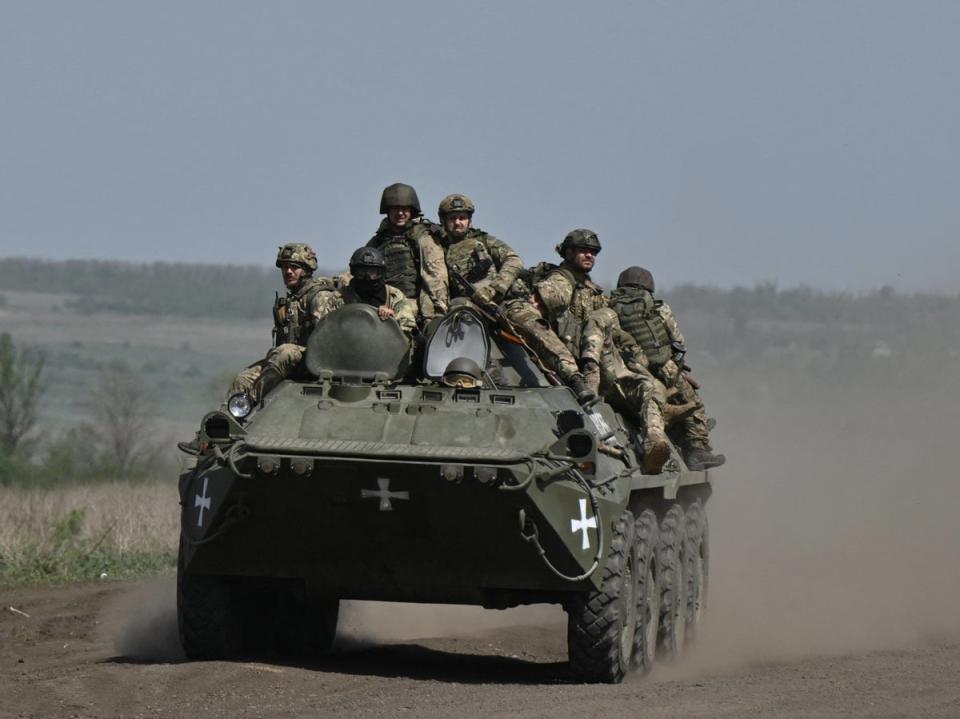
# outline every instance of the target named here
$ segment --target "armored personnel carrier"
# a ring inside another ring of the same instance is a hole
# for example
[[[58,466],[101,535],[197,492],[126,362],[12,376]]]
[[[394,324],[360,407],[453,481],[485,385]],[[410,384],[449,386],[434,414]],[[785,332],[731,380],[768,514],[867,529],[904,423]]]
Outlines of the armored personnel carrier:
[[[182,644],[189,658],[230,657],[265,642],[286,652],[321,653],[332,647],[341,600],[453,603],[505,608],[532,603],[559,603],[568,613],[568,645],[571,670],[585,681],[619,682],[631,671],[648,671],[657,655],[677,656],[700,622],[707,597],[708,543],[704,506],[712,491],[708,472],[689,472],[676,451],[660,474],[645,476],[635,428],[604,401],[582,408],[569,388],[553,385],[521,345],[467,304],[434,322],[416,362],[411,362],[408,341],[393,320],[380,321],[374,308],[354,303],[330,315],[311,333],[306,360],[312,381],[285,381],[254,407],[244,394],[231,398],[226,410],[206,414],[199,429],[203,450],[195,467],[179,476],[182,511],[178,575],[178,619]],[[447,368],[477,366],[480,382],[455,382]]]

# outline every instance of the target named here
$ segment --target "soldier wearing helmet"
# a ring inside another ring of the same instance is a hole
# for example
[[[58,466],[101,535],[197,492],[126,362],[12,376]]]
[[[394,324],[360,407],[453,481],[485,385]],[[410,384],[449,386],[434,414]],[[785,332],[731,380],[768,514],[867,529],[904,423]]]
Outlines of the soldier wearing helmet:
[[[345,286],[320,293],[317,302],[316,317],[321,318],[339,309],[347,304],[364,303],[375,307],[381,320],[394,319],[409,337],[417,325],[417,306],[415,301],[406,297],[403,292],[384,281],[386,265],[383,254],[376,248],[365,246],[356,250],[351,257],[349,264],[351,278],[349,283]]]
[[[438,273],[437,266],[442,266],[442,255],[432,239],[429,231],[434,224],[423,217],[418,196],[413,186],[402,183],[394,183],[383,190],[380,202],[380,213],[386,216],[367,246],[378,249],[384,256],[386,282],[403,292],[404,296],[416,302],[425,318],[431,317],[437,312],[431,288],[425,286],[422,274],[425,264],[435,267],[427,273]]]
[[[247,392],[256,402],[282,379],[304,371],[303,359],[307,339],[318,317],[318,299],[322,292],[335,289],[335,280],[326,277],[318,278],[312,277],[318,266],[316,252],[306,243],[289,243],[278,248],[276,263],[287,291],[284,297],[277,296],[274,306],[274,345],[265,358],[249,366],[236,377],[228,390],[227,398],[240,392]]]
[[[623,271],[618,278],[617,288],[611,293],[610,306],[617,313],[621,327],[631,335],[645,355],[650,372],[668,388],[676,388],[678,401],[694,406],[695,410],[683,419],[680,443],[688,468],[698,471],[722,465],[725,461],[723,454],[714,454],[709,441],[709,430],[703,404],[696,388],[682,371],[684,366],[685,341],[670,306],[653,296],[655,286],[652,274],[645,268],[634,266]]]
[[[444,371],[442,379],[444,385],[457,388],[474,388],[481,387],[483,383],[483,372],[477,363],[471,359],[464,357],[458,357],[449,362]]]
[[[590,273],[602,248],[596,233],[588,229],[575,229],[568,233],[555,249],[564,260],[534,283],[534,289],[529,301],[514,301],[508,307],[508,317],[545,362],[573,387],[573,382],[583,381],[589,393],[598,393],[620,409],[633,415],[644,427],[644,464],[647,472],[659,472],[670,451],[663,420],[664,396],[651,374],[643,367],[642,355],[630,336],[619,327],[616,314],[609,309],[601,288],[590,280]]]
[[[504,297],[523,267],[522,259],[509,245],[484,231],[471,226],[476,204],[464,194],[450,194],[441,201],[438,212],[441,223],[439,230],[435,228],[432,233],[443,254],[444,260],[443,272],[447,274],[450,268],[456,268],[475,288],[477,294],[469,299],[483,305],[499,303]],[[429,279],[429,284],[444,286],[448,295],[440,300],[466,296],[467,290],[452,279],[446,280],[435,275]]]

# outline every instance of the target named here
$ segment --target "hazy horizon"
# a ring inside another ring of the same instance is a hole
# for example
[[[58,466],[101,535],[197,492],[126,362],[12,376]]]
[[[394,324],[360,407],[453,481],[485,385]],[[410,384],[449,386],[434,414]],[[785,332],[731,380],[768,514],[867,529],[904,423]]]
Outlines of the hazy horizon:
[[[0,33],[0,98],[5,106],[0,154],[0,257],[218,263],[271,266],[277,244],[310,241],[326,266],[337,267],[374,232],[381,189],[396,180],[414,184],[429,218],[445,193],[466,192],[478,205],[474,223],[511,244],[529,264],[554,257],[552,247],[573,227],[591,227],[604,244],[596,275],[607,280],[632,263],[650,267],[663,287],[687,283],[724,287],[762,284],[860,292],[891,285],[898,291],[960,292],[955,270],[960,262],[956,129],[960,124],[958,93],[960,4],[931,0],[918,4],[883,1],[610,3],[532,2],[457,6],[433,1],[400,5],[372,2],[330,7],[310,2],[129,4],[113,0],[85,4],[5,2]]]

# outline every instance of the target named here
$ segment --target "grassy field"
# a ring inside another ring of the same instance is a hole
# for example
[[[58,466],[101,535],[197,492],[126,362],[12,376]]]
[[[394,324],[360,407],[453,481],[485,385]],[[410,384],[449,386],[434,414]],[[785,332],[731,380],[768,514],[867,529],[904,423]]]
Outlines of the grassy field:
[[[179,523],[179,509],[175,481],[154,484],[110,483],[47,490],[0,488],[0,585],[28,583],[116,579],[169,570],[175,568]]]

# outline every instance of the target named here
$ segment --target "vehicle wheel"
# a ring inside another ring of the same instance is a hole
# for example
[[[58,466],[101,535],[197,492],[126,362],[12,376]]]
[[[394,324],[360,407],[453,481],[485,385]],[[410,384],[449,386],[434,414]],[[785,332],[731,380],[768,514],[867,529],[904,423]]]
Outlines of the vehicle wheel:
[[[684,645],[687,610],[685,571],[687,558],[686,535],[686,515],[682,506],[678,503],[673,503],[660,522],[657,555],[659,574],[658,578],[661,592],[659,643],[662,656],[672,660],[679,658]]]
[[[655,513],[649,509],[643,509],[635,521],[636,564],[637,588],[637,606],[633,653],[634,665],[641,673],[649,672],[653,665],[656,651],[660,614],[660,592],[657,583],[656,551],[658,532],[658,525]]]
[[[335,638],[339,612],[339,599],[308,600],[302,594],[287,591],[278,598],[276,636],[278,649],[297,656],[312,657],[322,656],[330,651]]]
[[[626,509],[614,525],[609,551],[604,564],[601,589],[578,595],[568,603],[568,653],[572,670],[586,681],[619,683],[631,669],[637,619],[638,578],[637,573],[637,551],[633,514]]]
[[[688,555],[688,569],[686,585],[687,589],[687,602],[686,635],[687,641],[692,641],[699,631],[705,615],[707,603],[709,571],[709,546],[708,523],[705,509],[700,500],[696,500],[687,508],[686,515],[687,549]]]
[[[187,657],[191,659],[218,659],[235,657],[241,652],[241,630],[238,610],[230,583],[219,577],[186,573],[183,567],[181,546],[177,578],[177,611],[180,642]]]

